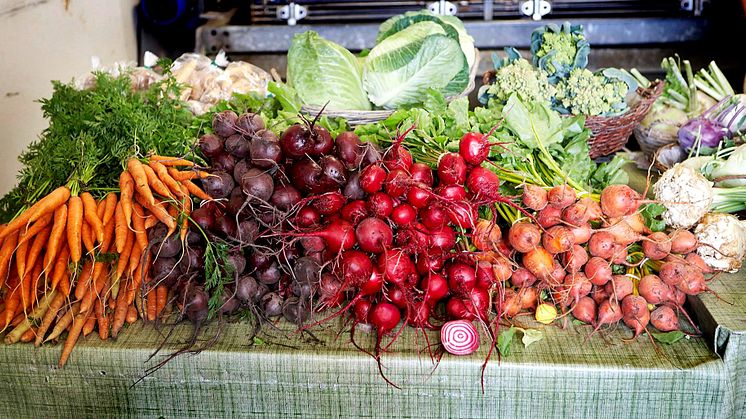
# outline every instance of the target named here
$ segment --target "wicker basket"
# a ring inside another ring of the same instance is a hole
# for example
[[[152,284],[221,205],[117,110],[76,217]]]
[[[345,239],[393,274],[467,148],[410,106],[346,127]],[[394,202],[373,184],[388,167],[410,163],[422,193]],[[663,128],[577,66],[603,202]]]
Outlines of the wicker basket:
[[[677,143],[677,138],[662,138],[651,135],[651,128],[645,128],[638,124],[634,130],[634,135],[642,151],[646,157],[650,158],[655,155],[660,148],[671,144]]]
[[[657,80],[647,88],[638,88],[637,93],[640,98],[634,105],[623,114],[611,117],[597,116],[587,116],[585,124],[586,128],[590,129],[592,134],[588,141],[590,150],[589,154],[591,158],[606,156],[622,149],[635,129],[646,115],[653,103],[663,91],[663,82]],[[492,84],[496,74],[494,70],[484,73],[483,78],[483,84]]]
[[[325,109],[322,113],[328,117],[340,117],[346,119],[350,126],[354,126],[377,122],[384,120],[393,114],[394,110],[333,110]],[[478,49],[475,49],[475,60],[472,66],[469,78],[469,83],[466,88],[461,94],[444,98],[449,102],[459,98],[468,96],[475,89],[475,80],[480,59],[479,53]],[[302,113],[315,116],[322,111],[322,106],[310,105],[303,105],[301,109]]]

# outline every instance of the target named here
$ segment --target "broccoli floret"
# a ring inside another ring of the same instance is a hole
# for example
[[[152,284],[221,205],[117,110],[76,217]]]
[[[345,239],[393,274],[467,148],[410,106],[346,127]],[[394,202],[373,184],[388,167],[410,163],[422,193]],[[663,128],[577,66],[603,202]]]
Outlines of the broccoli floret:
[[[575,69],[570,74],[568,78],[559,82],[555,96],[555,106],[559,111],[576,115],[587,115],[591,116],[616,114],[626,109],[626,94],[629,86],[621,80],[608,78],[601,74],[595,74],[586,69]]]
[[[590,46],[585,37],[581,25],[573,25],[565,23],[560,26],[550,24],[537,29],[531,34],[531,45],[532,61],[534,65],[548,72],[551,83],[556,83],[560,80],[567,77],[573,69],[586,67],[588,62],[588,55],[590,51]]]
[[[523,58],[519,58],[497,69],[494,83],[488,88],[487,93],[490,98],[489,102],[490,106],[506,103],[512,93],[516,93],[522,100],[527,101],[549,103],[555,92],[555,87],[549,83],[546,73],[532,66],[532,64]]]

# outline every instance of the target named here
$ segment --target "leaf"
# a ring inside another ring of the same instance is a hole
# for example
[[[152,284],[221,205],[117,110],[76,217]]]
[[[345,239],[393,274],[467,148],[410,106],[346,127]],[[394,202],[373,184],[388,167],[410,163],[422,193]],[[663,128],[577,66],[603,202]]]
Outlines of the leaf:
[[[505,122],[509,129],[515,133],[522,144],[531,149],[536,149],[541,145],[548,147],[563,140],[563,126],[562,121],[558,113],[549,108],[547,105],[539,103],[524,103],[516,94],[512,94],[508,100],[504,108]]]
[[[497,343],[498,345],[498,350],[501,355],[506,356],[508,355],[510,350],[510,346],[517,330],[515,327],[511,326],[508,330],[503,331],[498,337]]]
[[[644,207],[641,212],[647,227],[654,232],[659,232],[665,230],[666,226],[665,222],[661,218],[661,216],[666,210],[664,206],[660,204],[654,203],[644,204]]]
[[[422,102],[424,108],[428,111],[441,112],[446,110],[447,104],[444,97],[440,92],[435,89],[431,88],[427,88],[424,94],[424,98]]]
[[[651,336],[656,340],[662,343],[668,344],[672,344],[680,340],[686,336],[682,331],[670,331],[672,332],[662,333],[650,332]]]
[[[586,323],[576,318],[575,317],[572,321],[572,324],[576,326],[585,325]]]
[[[524,329],[523,332],[522,343],[526,348],[533,343],[537,342],[543,339],[544,337],[543,333],[539,330],[533,329]]]

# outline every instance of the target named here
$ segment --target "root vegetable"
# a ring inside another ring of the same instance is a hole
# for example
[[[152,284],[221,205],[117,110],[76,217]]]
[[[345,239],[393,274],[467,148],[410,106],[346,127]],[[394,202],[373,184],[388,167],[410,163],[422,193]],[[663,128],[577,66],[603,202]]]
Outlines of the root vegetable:
[[[570,231],[570,230],[563,226],[552,226],[542,235],[542,245],[549,253],[556,254],[569,251],[572,247],[574,242],[574,237]]]
[[[697,247],[698,243],[696,238],[694,234],[687,230],[675,230],[671,235],[671,252],[679,254],[686,254],[694,251]]]
[[[606,292],[611,295],[613,299],[617,301],[621,301],[628,296],[632,294],[634,289],[634,285],[631,279],[624,275],[614,275],[611,281],[605,285]]]
[[[597,304],[591,297],[585,296],[579,299],[573,308],[572,313],[575,318],[585,323],[589,324],[593,323],[597,316]]]
[[[393,242],[393,231],[385,222],[378,218],[370,217],[360,222],[355,229],[355,236],[360,247],[363,251],[378,254],[383,252],[390,247]]]
[[[668,235],[662,232],[654,232],[648,236],[642,243],[642,246],[645,256],[653,260],[660,260],[668,256],[672,248],[672,242]]]
[[[512,225],[508,233],[508,243],[516,250],[522,253],[526,253],[540,246],[542,235],[540,229],[534,224],[526,222],[519,222]]]
[[[566,208],[576,202],[577,196],[575,190],[571,187],[567,185],[560,185],[554,187],[550,189],[547,193],[548,204],[553,207],[557,208],[561,210]]]
[[[647,326],[650,321],[650,313],[647,307],[647,301],[641,296],[628,295],[622,302],[621,307],[623,315],[622,319],[626,325],[634,330],[634,334],[633,338],[635,338],[645,331]]]
[[[657,329],[662,332],[668,332],[678,330],[680,329],[678,317],[675,312],[671,307],[663,305],[656,308],[650,315],[650,323]]]
[[[621,217],[632,213],[637,210],[640,203],[640,197],[633,189],[626,185],[609,185],[602,191],[600,199],[601,208],[604,214],[612,218]]]
[[[543,209],[547,206],[548,202],[547,191],[542,187],[530,184],[526,184],[523,189],[522,200],[523,204],[528,208],[534,210],[539,211]]]

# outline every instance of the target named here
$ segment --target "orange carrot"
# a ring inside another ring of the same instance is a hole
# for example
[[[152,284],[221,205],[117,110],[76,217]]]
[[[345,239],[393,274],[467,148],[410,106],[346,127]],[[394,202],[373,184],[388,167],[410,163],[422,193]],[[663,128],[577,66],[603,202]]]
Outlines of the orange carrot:
[[[160,163],[164,165],[169,167],[180,166],[185,166],[190,167],[194,166],[194,162],[189,161],[181,158],[155,155],[150,155],[149,159]]]
[[[96,324],[96,317],[93,313],[89,313],[88,317],[87,317],[83,327],[82,332],[83,336],[88,336],[93,330]]]
[[[164,285],[158,285],[155,290],[156,310],[156,317],[160,316],[165,308],[167,303],[168,288]]]
[[[142,261],[143,264],[137,267],[135,270],[132,280],[128,286],[128,290],[133,291],[138,289],[143,281],[143,277],[144,271],[149,272],[147,269],[143,269],[143,266],[148,267],[150,266],[150,255],[146,256],[144,261]],[[127,302],[131,303],[134,298],[134,293],[132,298],[128,297]]]
[[[144,223],[144,227],[147,231],[148,230],[158,224],[159,222],[158,218],[154,217],[156,216],[151,213],[148,213],[145,218]]]
[[[55,290],[59,283],[62,278],[67,275],[67,269],[69,261],[69,251],[67,245],[63,243],[62,249],[54,264],[52,271],[51,290]]]
[[[26,270],[26,264],[28,253],[28,248],[29,246],[28,241],[24,241],[17,246],[15,255],[16,261],[16,266],[18,278],[23,278]]]
[[[2,330],[5,330],[11,323],[18,309],[21,308],[21,289],[20,284],[17,280],[16,282],[15,277],[10,280],[15,283],[11,288],[10,295],[7,295],[5,299],[6,303],[5,312],[5,316]]]
[[[91,228],[97,242],[102,243],[104,234],[103,223],[97,213],[97,203],[90,193],[84,191],[80,196],[83,206],[84,218]]]
[[[150,166],[146,165],[142,165],[143,170],[145,173],[148,180],[149,187],[151,188],[151,191],[164,197],[172,198],[173,197],[170,190],[168,188],[159,178],[155,172]]]
[[[119,202],[116,207],[114,216],[115,222],[115,239],[116,249],[117,253],[121,254],[124,249],[129,231],[129,229],[122,208],[122,204],[123,203]]]
[[[34,267],[35,264],[41,253],[43,247],[47,244],[51,231],[51,227],[47,227],[37,234],[29,248],[26,264],[26,270],[25,274]]]
[[[114,218],[110,216],[109,222],[104,225],[104,239],[101,244],[101,252],[110,252],[115,250],[113,245],[115,240],[114,235],[115,225]]]
[[[52,267],[60,249],[64,244],[63,237],[65,230],[67,219],[67,205],[63,204],[54,211],[54,219],[44,258],[44,272],[45,278],[48,278]]]
[[[127,229],[127,234],[125,243],[122,252],[119,253],[119,259],[118,259],[114,277],[114,280],[117,281],[121,278],[127,266],[128,266],[129,258],[133,249],[135,239],[134,237],[134,233]]]
[[[88,223],[84,221],[82,225],[82,230],[81,234],[84,247],[87,253],[92,255],[95,250],[95,243],[93,235],[92,229]]]
[[[24,313],[28,311],[32,304],[32,300],[31,296],[33,292],[32,292],[31,288],[32,284],[32,272],[24,275],[20,283],[20,291],[21,306]]]
[[[33,264],[34,268],[29,272],[31,279],[31,285],[29,289],[28,298],[30,302],[30,307],[35,306],[38,302],[39,281],[42,276],[42,261],[38,259],[34,265]],[[45,287],[43,287],[42,291],[44,291]]]
[[[11,260],[13,254],[15,250],[19,234],[18,232],[12,232],[3,242],[2,247],[0,247],[0,289],[6,282],[6,281],[12,261]]]
[[[139,247],[142,252],[147,246],[147,235],[144,224],[144,212],[141,206],[135,203],[133,206],[133,215],[132,222],[136,240]]]
[[[169,227],[169,229],[167,232],[167,237],[170,237],[175,231],[177,226],[176,222],[178,218],[179,214],[179,209],[175,206],[177,205],[170,205],[168,208],[168,213],[173,223],[172,227]]]
[[[137,319],[138,318],[138,314],[136,309],[134,305],[129,305],[127,309],[126,317],[126,321],[129,325],[130,324],[134,323]]]
[[[198,198],[202,200],[213,200],[210,196],[192,182],[189,180],[184,180],[180,182],[185,185],[190,193]]]
[[[104,213],[102,220],[103,225],[106,225],[113,216],[114,216],[116,208],[118,204],[117,195],[114,193],[108,193],[104,199],[105,206]]]
[[[72,261],[76,264],[80,261],[82,255],[81,236],[81,232],[83,221],[83,211],[82,202],[78,196],[73,196],[69,198],[68,209],[68,216],[66,228],[67,241]]]
[[[81,312],[75,316],[72,326],[65,341],[58,364],[58,368],[62,368],[66,363],[88,319],[91,315],[86,312]]]
[[[15,232],[40,218],[45,215],[51,213],[60,205],[67,201],[70,195],[69,189],[63,186],[56,189],[33,205],[10,222],[0,233],[0,240]]]
[[[32,326],[27,330],[23,334],[20,339],[20,342],[25,343],[31,342],[35,337],[37,332],[36,328]]]
[[[75,287],[75,297],[77,301],[83,298],[90,284],[94,271],[94,265],[91,260],[87,260],[81,270],[80,275],[77,279]]]
[[[137,268],[138,268],[143,250],[142,251],[136,242],[132,245],[132,250],[130,255],[129,260],[127,271],[128,275],[132,276]]]
[[[122,210],[128,227],[131,225],[132,207],[132,202],[134,191],[134,181],[128,171],[124,170],[120,175],[119,183],[120,193],[120,201],[122,204]]]
[[[172,177],[168,172],[167,167],[160,163],[156,161],[151,160],[148,165],[150,166],[161,181],[170,191],[174,196],[182,198],[182,193],[181,184]]]
[[[148,183],[148,179],[141,162],[135,158],[128,159],[127,167],[134,181],[135,189],[140,195],[142,195],[149,204],[154,204],[154,197]]]
[[[203,179],[209,176],[214,176],[207,172],[203,171],[189,170],[183,171],[179,171],[175,168],[169,167],[168,170],[168,174],[177,181],[200,179]]]
[[[152,322],[155,321],[157,309],[156,292],[155,288],[151,288],[146,296],[147,302],[146,300],[147,308],[147,320]]]
[[[111,324],[111,333],[112,337],[116,338],[123,325],[124,325],[128,309],[126,302],[127,297],[126,286],[120,286],[120,291],[117,296],[115,312]]]
[[[57,293],[54,298],[50,303],[49,307],[43,318],[41,323],[39,326],[34,344],[38,347],[42,342],[43,338],[65,301],[66,297],[61,293]]]
[[[35,238],[37,234],[49,226],[53,219],[53,213],[48,213],[37,221],[29,228],[27,230],[21,229],[21,233],[19,237],[19,244],[28,241]]]
[[[106,283],[106,276],[104,273],[106,264],[97,261],[94,266],[94,270],[93,277],[90,283],[90,286],[81,300],[80,309],[82,311],[89,311],[93,306],[97,297],[101,295]]]
[[[173,218],[169,215],[167,210],[163,207],[166,205],[162,202],[157,200],[155,204],[151,205],[144,201],[144,199],[137,195],[136,199],[140,205],[154,215],[160,221],[165,224],[168,228],[175,227],[175,222]]]
[[[109,319],[107,315],[103,304],[101,300],[97,300],[94,310],[95,311],[97,323],[99,334],[100,339],[104,340],[108,339],[109,331]]]
[[[70,295],[71,291],[71,287],[70,278],[66,275],[62,277],[62,278],[59,282],[57,288],[62,294],[64,294],[67,299]]]
[[[74,303],[58,320],[53,329],[51,333],[44,339],[42,343],[57,339],[72,323],[74,319],[76,314],[80,311],[78,309],[79,303]]]
[[[180,241],[185,244],[188,231],[189,223],[189,219],[192,209],[192,205],[193,203],[189,195],[188,190],[185,185],[182,185],[183,198],[182,201],[182,211],[183,211],[180,229]]]

